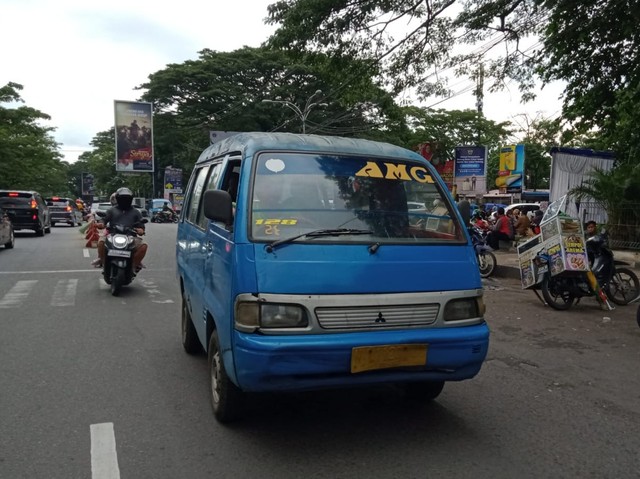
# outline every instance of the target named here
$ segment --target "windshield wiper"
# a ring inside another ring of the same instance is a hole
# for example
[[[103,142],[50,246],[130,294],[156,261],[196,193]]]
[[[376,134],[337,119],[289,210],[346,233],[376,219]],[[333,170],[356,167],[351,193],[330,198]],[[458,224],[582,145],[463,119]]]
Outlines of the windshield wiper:
[[[336,229],[320,229],[300,234],[295,236],[274,241],[274,242],[267,244],[265,248],[268,253],[272,252],[277,247],[284,244],[290,243],[300,238],[306,237],[311,238],[329,236],[352,235],[372,234],[372,230],[343,228],[338,228]]]

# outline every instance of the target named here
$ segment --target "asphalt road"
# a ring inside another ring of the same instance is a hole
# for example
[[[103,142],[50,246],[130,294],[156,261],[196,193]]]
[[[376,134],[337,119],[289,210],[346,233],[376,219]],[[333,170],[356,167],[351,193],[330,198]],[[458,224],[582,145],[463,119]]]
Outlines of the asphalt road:
[[[174,262],[176,224],[149,224],[147,240],[150,246],[145,269],[119,297],[112,297],[97,270],[89,267],[96,250],[86,250],[76,227],[54,227],[51,234],[38,239],[29,232],[17,234],[15,250],[0,250],[0,478],[303,478],[528,478],[553,477],[636,478],[640,476],[640,330],[635,322],[635,308],[621,307],[611,312],[600,311],[594,300],[585,299],[570,311],[558,313],[543,306],[531,291],[521,291],[517,279],[499,279],[486,282],[487,319],[493,332],[488,359],[480,374],[472,380],[448,384],[435,404],[419,406],[407,404],[399,391],[391,387],[278,395],[253,395],[246,419],[232,427],[219,425],[213,418],[208,401],[207,359],[185,355],[180,344],[180,305]]]

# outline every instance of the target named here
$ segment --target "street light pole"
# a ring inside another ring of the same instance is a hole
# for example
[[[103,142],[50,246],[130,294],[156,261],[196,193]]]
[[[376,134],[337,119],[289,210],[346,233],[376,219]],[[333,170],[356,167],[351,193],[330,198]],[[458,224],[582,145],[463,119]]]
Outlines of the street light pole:
[[[261,101],[264,103],[277,103],[282,104],[286,106],[296,113],[302,123],[302,133],[306,135],[306,121],[311,111],[315,106],[320,105],[324,105],[326,104],[315,102],[311,102],[314,98],[322,94],[322,90],[318,90],[306,100],[304,109],[300,109],[297,105],[289,101],[285,100],[273,100],[265,99]]]

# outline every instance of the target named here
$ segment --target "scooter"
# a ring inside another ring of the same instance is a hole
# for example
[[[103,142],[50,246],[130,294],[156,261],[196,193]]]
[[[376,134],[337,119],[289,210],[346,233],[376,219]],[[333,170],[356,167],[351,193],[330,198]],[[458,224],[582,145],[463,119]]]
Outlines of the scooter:
[[[487,244],[486,237],[486,232],[477,227],[472,225],[468,229],[476,255],[481,277],[486,278],[492,275],[497,265],[497,261],[496,257],[492,251],[492,248]]]
[[[587,239],[586,244],[589,257],[591,271],[585,272],[563,272],[552,277],[549,270],[549,256],[544,252],[539,253],[535,260],[538,267],[538,274],[544,275],[540,284],[542,296],[541,300],[556,310],[567,310],[584,296],[594,296],[598,298],[604,309],[614,309],[609,300],[618,305],[627,305],[640,294],[640,282],[636,274],[630,269],[616,266],[624,263],[615,261],[613,253],[608,246],[608,236],[605,229],[600,233]],[[538,292],[534,290],[539,298]]]
[[[132,261],[132,257],[135,244],[136,232],[131,228],[116,225],[110,228],[105,240],[105,260],[102,273],[105,282],[111,286],[111,295],[118,296],[122,287],[131,283],[137,274],[133,271]],[[146,223],[147,219],[142,221]]]

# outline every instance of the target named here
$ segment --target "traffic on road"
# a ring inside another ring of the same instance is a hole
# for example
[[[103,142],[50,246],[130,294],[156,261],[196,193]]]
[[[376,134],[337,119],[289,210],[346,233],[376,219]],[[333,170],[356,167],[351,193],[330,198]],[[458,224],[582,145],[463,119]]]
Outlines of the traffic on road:
[[[493,336],[483,369],[473,380],[450,384],[432,404],[407,403],[401,390],[390,385],[312,392],[254,394],[244,419],[230,427],[216,422],[210,407],[207,356],[185,354],[180,340],[181,300],[175,265],[176,224],[147,224],[147,267],[115,298],[92,261],[97,255],[76,228],[55,228],[44,243],[30,232],[16,232],[15,249],[0,249],[0,384],[0,477],[15,478],[49,477],[118,477],[299,477],[312,475],[334,477],[422,477],[437,473],[446,477],[468,477],[471,470],[478,477],[637,477],[640,378],[635,373],[640,357],[640,329],[635,321],[637,305],[619,306],[614,311],[603,312],[593,298],[585,298],[568,311],[553,311],[520,286],[520,279],[495,276],[483,281],[486,315]]]

